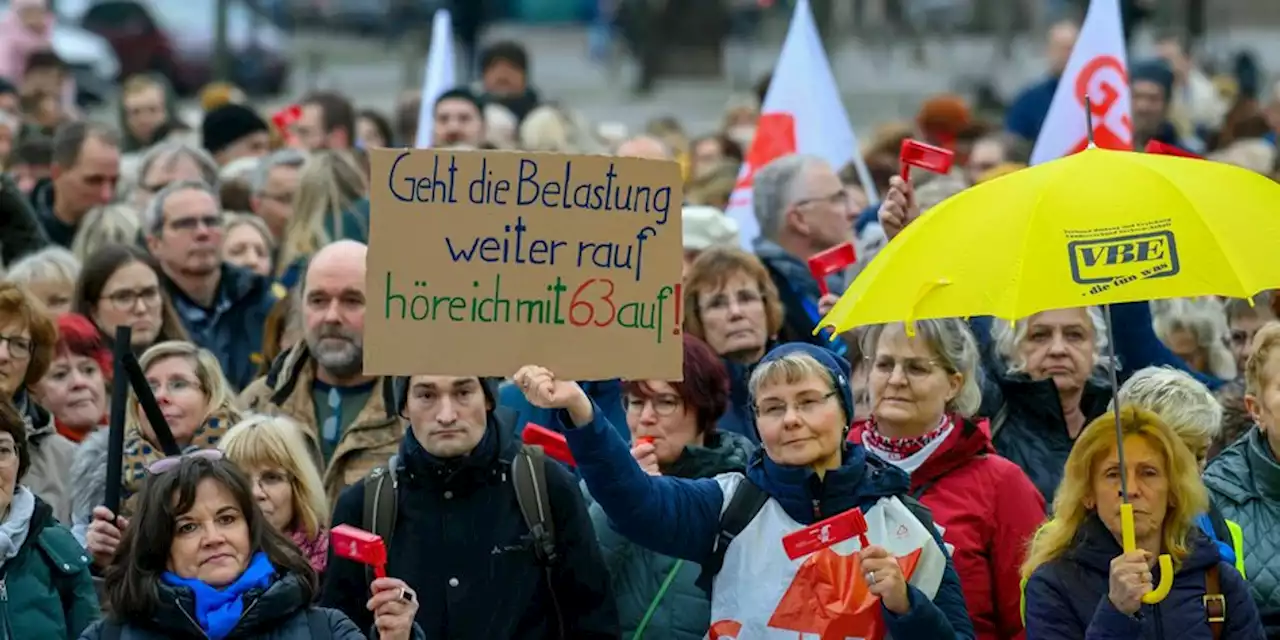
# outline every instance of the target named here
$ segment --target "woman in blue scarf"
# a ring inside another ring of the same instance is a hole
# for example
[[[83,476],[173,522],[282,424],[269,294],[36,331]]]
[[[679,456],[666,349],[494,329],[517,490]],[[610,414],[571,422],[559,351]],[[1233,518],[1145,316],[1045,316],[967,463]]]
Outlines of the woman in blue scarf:
[[[104,578],[110,617],[86,630],[81,640],[185,638],[298,640],[316,638],[359,640],[366,636],[341,612],[311,606],[318,582],[314,570],[293,544],[269,524],[256,506],[248,478],[216,450],[203,450],[177,458],[165,458],[150,465],[137,511]],[[422,640],[423,632],[412,623],[418,606],[413,593],[399,579],[383,578],[371,584],[376,637],[386,640]]]

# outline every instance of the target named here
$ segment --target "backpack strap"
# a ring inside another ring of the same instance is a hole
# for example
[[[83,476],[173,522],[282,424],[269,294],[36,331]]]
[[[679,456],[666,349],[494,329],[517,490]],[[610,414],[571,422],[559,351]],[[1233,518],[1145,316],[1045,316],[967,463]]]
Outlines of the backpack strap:
[[[546,487],[546,457],[542,447],[533,445],[522,445],[521,449],[513,459],[511,472],[518,505],[529,529],[534,547],[534,551],[540,564],[547,566],[554,564],[557,559],[554,521],[551,515],[550,499]]]
[[[389,549],[396,520],[398,505],[397,497],[398,481],[396,475],[399,455],[392,455],[385,466],[375,468],[365,480],[364,487],[363,529],[381,537],[385,546]],[[372,567],[365,567],[367,582],[371,583],[374,579]]]
[[[328,617],[322,608],[311,607],[307,609],[306,615],[309,629],[309,637],[314,640],[330,640],[333,636],[332,629],[329,623]]]
[[[744,476],[743,481],[739,483],[720,519],[720,529],[714,542],[710,554],[702,566],[702,570],[695,584],[710,595],[714,580],[722,568],[727,549],[732,542],[756,516],[769,499],[768,494]]]
[[[996,436],[1006,423],[1009,412],[1009,406],[1007,402],[1002,403],[995,416],[991,421],[989,425],[990,433],[990,437],[993,443]]]
[[[1220,586],[1219,564],[1215,562],[1206,572],[1206,585],[1203,603],[1208,623],[1214,640],[1220,640],[1226,620],[1227,610],[1225,599]]]
[[[553,569],[558,559],[555,526],[547,484],[546,475],[547,458],[542,447],[535,445],[522,445],[520,450],[513,458],[511,464],[512,481],[519,508],[529,530],[536,561],[543,568],[558,630],[558,637],[562,640],[567,640],[562,610],[557,597]]]

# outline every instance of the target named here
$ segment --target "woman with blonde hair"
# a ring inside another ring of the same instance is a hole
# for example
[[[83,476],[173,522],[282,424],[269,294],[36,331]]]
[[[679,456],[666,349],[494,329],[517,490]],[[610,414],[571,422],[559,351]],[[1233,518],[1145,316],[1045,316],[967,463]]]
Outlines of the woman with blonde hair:
[[[269,276],[272,271],[272,258],[275,254],[275,241],[265,221],[256,215],[237,212],[228,212],[224,217],[224,240],[222,250],[224,262],[244,268],[263,276]]]
[[[211,352],[187,341],[167,341],[151,346],[140,357],[139,364],[162,412],[173,440],[184,454],[215,448],[226,431],[241,418],[233,388],[225,377],[217,359]],[[71,475],[88,488],[78,494],[73,510],[73,521],[77,524],[88,522],[85,545],[101,569],[109,565],[125,521],[137,508],[135,495],[139,492],[148,476],[147,467],[166,456],[152,426],[148,423],[136,395],[131,388],[127,404],[120,493],[120,514],[114,514],[102,506],[106,492],[106,442],[89,450],[89,441],[107,437],[106,429],[94,434],[77,451]]]
[[[337,240],[348,239],[368,243],[369,209],[367,180],[356,159],[349,152],[338,150],[324,150],[311,155],[303,166],[299,176],[299,185],[294,202],[294,210],[281,241],[281,253],[276,269],[277,276],[285,287],[290,287],[300,276],[307,260],[320,248]]]
[[[235,463],[252,481],[254,500],[270,524],[294,542],[318,573],[324,572],[328,547],[328,517],[330,512],[314,452],[310,450],[300,424],[287,417],[253,415],[235,425],[219,443],[219,447],[231,462]]]
[[[74,237],[70,250],[81,262],[85,262],[102,247],[111,244],[133,245],[137,243],[140,236],[141,223],[138,209],[128,204],[119,203],[93,208],[86,216]]]
[[[1237,638],[1263,638],[1265,633],[1245,582],[1233,566],[1220,558],[1218,548],[1199,529],[1195,520],[1209,505],[1194,456],[1175,432],[1153,413],[1128,404],[1119,410],[1124,462],[1122,469],[1116,435],[1116,413],[1107,413],[1092,421],[1079,436],[1070,455],[1054,503],[1053,518],[1034,538],[1021,573],[1027,581],[1025,595],[1027,640],[1067,638],[1162,638],[1166,628],[1182,639]],[[1154,560],[1162,553],[1173,557],[1172,591],[1157,605],[1145,605],[1142,599],[1162,580]],[[1121,546],[1121,473],[1127,478],[1128,499],[1133,508],[1136,550],[1126,553]]]

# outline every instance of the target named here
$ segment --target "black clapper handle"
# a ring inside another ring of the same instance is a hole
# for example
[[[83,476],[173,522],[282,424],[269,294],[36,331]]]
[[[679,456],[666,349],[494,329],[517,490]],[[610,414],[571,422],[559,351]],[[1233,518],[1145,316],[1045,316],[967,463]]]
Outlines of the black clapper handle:
[[[142,410],[145,415],[159,446],[167,456],[176,456],[181,455],[181,450],[173,437],[170,429],[161,411],[136,357],[130,352],[124,359],[124,364],[128,378]]]
[[[122,481],[123,445],[125,425],[125,410],[127,405],[129,384],[125,368],[126,357],[131,354],[131,327],[127,325],[117,326],[113,348],[114,358],[108,440],[107,477],[104,499],[104,506],[114,514],[118,514]]]

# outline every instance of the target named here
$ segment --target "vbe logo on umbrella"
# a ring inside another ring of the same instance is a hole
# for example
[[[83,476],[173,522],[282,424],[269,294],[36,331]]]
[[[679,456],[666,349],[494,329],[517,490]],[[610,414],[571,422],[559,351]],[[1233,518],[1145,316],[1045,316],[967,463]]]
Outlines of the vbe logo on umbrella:
[[[1089,290],[1093,294],[1143,278],[1167,277],[1179,274],[1180,268],[1174,234],[1169,230],[1116,237],[1076,241],[1068,243],[1073,281],[1082,285],[1097,285]]]

